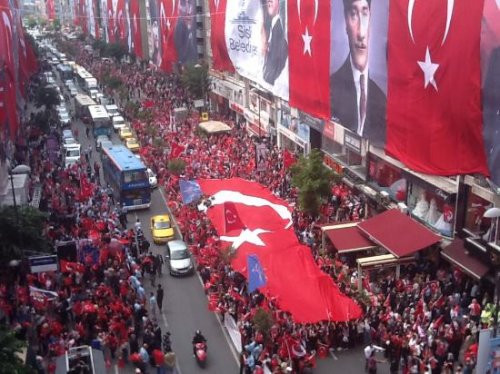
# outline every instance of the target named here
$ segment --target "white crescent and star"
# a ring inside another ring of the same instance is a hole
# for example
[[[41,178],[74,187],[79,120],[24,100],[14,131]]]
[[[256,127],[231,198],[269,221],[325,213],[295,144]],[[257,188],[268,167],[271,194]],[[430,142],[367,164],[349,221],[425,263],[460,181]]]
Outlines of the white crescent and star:
[[[310,56],[312,56],[311,44],[313,36],[309,34],[309,32],[307,27],[306,25],[305,31],[306,32],[302,34],[302,37],[304,44],[303,54],[305,55],[306,53]],[[314,11],[313,28],[317,20],[319,7],[319,0],[314,0]],[[302,26],[301,15],[301,0],[297,0],[297,7],[299,22]]]
[[[429,47],[427,47],[424,61],[416,61],[424,74],[424,89],[430,84],[434,87],[437,92],[438,88],[434,76],[434,75],[439,66],[440,65],[432,62],[430,54]]]
[[[236,216],[231,210],[227,209],[225,211],[225,215],[227,223],[232,224],[234,224],[236,221]]]
[[[245,229],[241,231],[240,235],[236,236],[220,236],[220,241],[232,242],[232,246],[236,251],[242,244],[247,243],[253,244],[257,246],[265,246],[265,244],[259,236],[260,234],[270,232],[269,230],[266,230],[258,228],[254,230]]]

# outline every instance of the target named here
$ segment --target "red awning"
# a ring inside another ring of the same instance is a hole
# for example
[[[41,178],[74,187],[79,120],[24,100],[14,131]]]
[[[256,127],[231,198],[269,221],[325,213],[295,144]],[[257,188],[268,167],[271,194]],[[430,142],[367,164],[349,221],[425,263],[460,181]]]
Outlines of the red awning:
[[[480,279],[489,271],[489,267],[477,258],[467,252],[462,239],[456,239],[454,241],[441,251],[441,255],[447,260],[453,264],[457,266],[462,270],[476,279]]]
[[[335,248],[340,253],[352,252],[376,248],[376,244],[367,239],[358,229],[356,224],[350,224],[346,225],[339,225],[331,226],[324,232],[328,237]]]
[[[391,209],[376,216],[358,224],[358,228],[367,235],[369,239],[383,247],[397,257],[408,256],[416,252],[440,241],[440,237],[424,226],[396,209]]]

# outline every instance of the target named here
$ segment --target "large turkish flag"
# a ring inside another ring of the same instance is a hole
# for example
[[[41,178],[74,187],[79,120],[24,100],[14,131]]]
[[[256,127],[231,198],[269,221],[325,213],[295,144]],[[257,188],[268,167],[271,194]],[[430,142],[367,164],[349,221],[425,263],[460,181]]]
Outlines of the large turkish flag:
[[[143,59],[142,38],[141,29],[140,25],[141,19],[139,4],[139,0],[130,0],[130,16],[131,28],[133,44],[134,49],[133,50],[134,54],[139,58]]]
[[[289,25],[288,29],[289,47],[289,98],[290,106],[298,108],[319,118],[329,118],[330,114],[329,83],[330,55],[330,0],[325,0],[299,2],[293,1],[288,2],[288,19]]]
[[[207,210],[207,214],[220,236],[220,240],[232,246],[236,253],[231,263],[234,269],[243,274],[248,274],[247,264],[247,256],[253,254],[258,256],[267,280],[267,284],[259,289],[264,293],[276,300],[280,308],[291,313],[294,320],[301,323],[324,321],[346,321],[361,317],[362,311],[355,301],[342,294],[330,276],[321,271],[315,262],[309,247],[299,243],[291,226],[292,220],[291,210],[287,203],[272,194],[270,190],[257,183],[237,178],[222,180],[198,180],[204,194],[210,196],[210,208],[202,203],[198,208]],[[236,214],[241,226],[239,230],[233,228],[227,229],[228,217],[235,224]],[[228,206],[234,212],[227,214]]]
[[[386,151],[414,170],[430,174],[451,175],[474,173],[488,174],[482,136],[481,89],[479,42],[483,1],[421,1],[402,0],[390,1],[388,68],[387,142]]]
[[[225,40],[225,30],[226,8],[226,0],[209,0],[211,28],[211,35],[210,39],[213,58],[213,68],[217,70],[234,72],[234,67],[229,57]]]

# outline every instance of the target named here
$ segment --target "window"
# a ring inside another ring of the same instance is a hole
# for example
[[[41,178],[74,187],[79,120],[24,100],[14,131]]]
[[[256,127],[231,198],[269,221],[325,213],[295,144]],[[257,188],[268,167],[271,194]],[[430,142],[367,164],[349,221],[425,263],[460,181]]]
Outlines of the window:
[[[377,157],[370,153],[369,155],[368,172],[369,181],[379,190],[382,190],[388,192],[391,198],[397,201],[405,201],[406,197],[406,180],[402,177],[402,173],[400,169],[394,166],[378,157]]]
[[[444,198],[442,191],[434,191],[427,189],[420,185],[413,182],[409,184],[407,204],[409,212],[416,218],[428,226],[446,236],[452,236],[454,213],[454,206],[451,198]]]
[[[343,149],[341,144],[327,137],[323,136],[322,135],[322,140],[321,149],[327,153],[331,155],[338,154],[342,154]]]
[[[147,179],[149,179],[145,170],[140,170],[142,171],[137,171],[125,172],[124,175],[124,183],[130,183],[136,181],[141,181]]]
[[[489,209],[492,205],[490,202],[476,195],[471,192],[469,192],[467,199],[467,205],[464,228],[471,233],[480,237],[488,242],[488,236],[491,225],[491,218],[484,218],[483,216],[487,209]]]

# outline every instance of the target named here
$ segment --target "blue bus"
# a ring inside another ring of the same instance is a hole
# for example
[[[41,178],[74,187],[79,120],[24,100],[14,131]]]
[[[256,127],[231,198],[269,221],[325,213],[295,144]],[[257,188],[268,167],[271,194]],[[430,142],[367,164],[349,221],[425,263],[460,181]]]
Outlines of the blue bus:
[[[114,145],[110,147],[103,147],[101,155],[103,173],[105,181],[110,185],[113,191],[115,202],[122,204],[129,210],[150,208],[151,202],[151,191],[147,169],[140,159],[137,158],[132,152],[122,145]]]

